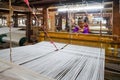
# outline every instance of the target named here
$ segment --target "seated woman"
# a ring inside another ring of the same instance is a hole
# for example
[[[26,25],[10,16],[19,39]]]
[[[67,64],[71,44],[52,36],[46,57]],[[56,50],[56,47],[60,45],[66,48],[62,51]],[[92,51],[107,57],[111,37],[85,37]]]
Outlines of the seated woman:
[[[87,23],[86,22],[83,28],[83,32],[81,33],[89,33],[89,27]]]
[[[79,22],[79,33],[82,33],[83,31],[84,26],[84,22],[80,21],[82,22]]]
[[[79,26],[75,25],[74,26],[72,29],[73,34],[74,33],[78,33],[79,31]]]
[[[89,27],[87,23],[82,22],[81,24],[80,22],[79,28],[79,32],[82,33],[89,33]]]
[[[87,23],[81,22],[80,21],[79,26],[75,25],[74,26],[72,29],[72,32],[75,33],[89,33],[89,27]]]

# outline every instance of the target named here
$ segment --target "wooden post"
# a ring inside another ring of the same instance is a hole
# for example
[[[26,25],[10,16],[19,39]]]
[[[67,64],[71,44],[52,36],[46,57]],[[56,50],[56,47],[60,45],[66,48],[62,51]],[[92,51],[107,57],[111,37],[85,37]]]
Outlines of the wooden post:
[[[14,27],[18,27],[18,13],[14,13]]]
[[[49,18],[48,18],[50,23],[48,23],[50,30],[51,31],[55,31],[56,27],[55,29],[55,19],[56,21],[55,17],[56,13],[55,11],[50,11],[49,14]]]
[[[65,28],[68,32],[69,30],[69,21],[70,19],[69,18],[70,16],[68,11],[67,10],[65,14],[66,18],[66,26],[65,27],[67,28]]]
[[[27,42],[30,43],[31,42],[30,38],[32,34],[31,25],[31,12],[28,12],[27,16],[26,27],[26,32]]]
[[[118,45],[116,45],[118,44],[114,45],[114,56],[117,57],[118,55]]]
[[[44,7],[43,10],[43,25],[44,29],[48,30],[49,29],[48,26],[48,22],[47,15],[48,17],[47,13],[48,15],[47,7]]]
[[[119,4],[120,6],[119,1],[120,0],[113,0],[113,35],[117,35],[120,36],[120,15],[119,11],[120,9]]]

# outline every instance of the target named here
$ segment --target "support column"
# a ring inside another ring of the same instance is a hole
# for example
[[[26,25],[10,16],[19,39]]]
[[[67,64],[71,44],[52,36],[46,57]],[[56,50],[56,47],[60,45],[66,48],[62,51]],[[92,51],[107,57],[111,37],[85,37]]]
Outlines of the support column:
[[[66,24],[65,29],[68,33],[69,32],[70,24],[69,26],[70,18],[69,12],[66,11],[66,15],[65,13],[66,19]]]
[[[18,27],[18,13],[14,13],[14,27]]]
[[[117,35],[120,36],[120,14],[119,9],[120,11],[120,5],[119,7],[120,3],[119,5],[119,0],[113,0],[113,35]]]
[[[4,23],[4,17],[3,16],[1,17],[2,21],[2,23],[1,21],[3,27]]]
[[[47,18],[48,14],[47,7],[44,7],[43,10],[43,25],[44,29],[49,30],[48,23],[48,18],[47,20],[48,16]]]
[[[49,22],[51,23],[48,23],[50,28],[50,31],[55,31],[56,27],[55,29],[55,18],[56,12],[50,11],[49,14]]]
[[[113,38],[114,40],[119,42],[120,40],[119,35],[120,37],[120,4],[119,0],[113,0],[113,28],[112,32],[113,30],[113,35],[115,35]],[[117,47],[120,48],[120,45],[116,45],[115,51],[117,51]]]
[[[30,36],[31,38],[32,33],[31,26],[31,12],[29,12],[28,14],[27,12],[27,16],[26,27],[26,32],[27,42],[30,43],[31,41]]]

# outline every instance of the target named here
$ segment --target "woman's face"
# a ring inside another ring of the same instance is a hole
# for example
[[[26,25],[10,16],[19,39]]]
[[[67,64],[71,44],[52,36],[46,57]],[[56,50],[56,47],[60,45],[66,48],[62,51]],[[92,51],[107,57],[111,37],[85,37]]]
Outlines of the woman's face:
[[[80,24],[79,22],[79,27],[82,28],[84,27],[84,23],[82,21]]]

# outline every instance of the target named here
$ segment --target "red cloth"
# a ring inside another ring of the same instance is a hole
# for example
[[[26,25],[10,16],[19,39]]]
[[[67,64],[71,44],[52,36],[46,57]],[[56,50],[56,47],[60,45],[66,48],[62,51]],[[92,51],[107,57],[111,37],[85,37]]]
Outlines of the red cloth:
[[[24,0],[24,1],[29,7],[29,1],[28,0]]]

